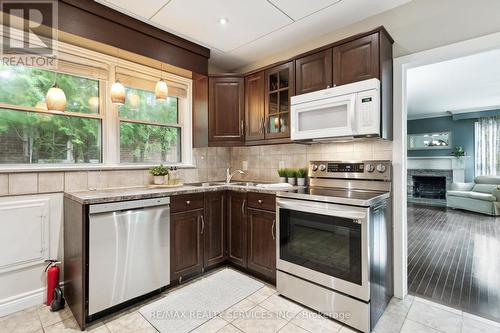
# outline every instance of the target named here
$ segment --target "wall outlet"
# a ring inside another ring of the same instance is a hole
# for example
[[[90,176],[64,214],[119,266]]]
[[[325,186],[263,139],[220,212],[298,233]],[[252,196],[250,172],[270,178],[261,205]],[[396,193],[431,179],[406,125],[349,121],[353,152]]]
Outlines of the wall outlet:
[[[247,171],[248,169],[248,161],[244,160],[246,161],[242,161],[242,169],[243,171]]]
[[[281,169],[285,168],[285,161],[281,161],[283,160],[279,161],[279,165],[278,168]]]

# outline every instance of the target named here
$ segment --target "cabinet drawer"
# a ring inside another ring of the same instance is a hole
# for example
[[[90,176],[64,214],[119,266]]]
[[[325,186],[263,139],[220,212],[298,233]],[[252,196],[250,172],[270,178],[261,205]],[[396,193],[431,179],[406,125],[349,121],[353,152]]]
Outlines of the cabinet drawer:
[[[172,196],[171,201],[170,207],[171,209],[171,213],[190,210],[204,208],[204,193],[197,193],[195,194],[191,194]]]
[[[266,210],[273,211],[275,211],[275,204],[276,206],[275,199],[276,201],[275,196],[274,194],[263,193],[252,192],[248,193],[248,207]]]

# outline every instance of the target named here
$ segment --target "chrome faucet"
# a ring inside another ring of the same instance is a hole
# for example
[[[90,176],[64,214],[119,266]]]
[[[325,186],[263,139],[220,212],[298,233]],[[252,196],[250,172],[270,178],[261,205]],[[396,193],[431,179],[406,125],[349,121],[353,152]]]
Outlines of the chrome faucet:
[[[244,174],[245,172],[241,170],[237,170],[231,173],[230,170],[230,168],[227,168],[226,171],[226,183],[230,183],[234,175],[238,173],[239,174]]]

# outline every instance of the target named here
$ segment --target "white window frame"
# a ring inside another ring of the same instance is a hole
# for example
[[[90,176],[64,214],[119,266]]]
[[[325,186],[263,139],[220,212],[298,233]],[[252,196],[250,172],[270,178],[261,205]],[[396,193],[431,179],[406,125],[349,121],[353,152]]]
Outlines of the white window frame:
[[[118,114],[117,107],[111,103],[110,94],[111,85],[115,82],[115,70],[117,66],[160,79],[161,76],[165,81],[185,87],[187,97],[178,97],[178,106],[179,124],[181,128],[181,163],[163,163],[169,166],[177,166],[181,168],[190,168],[194,167],[193,161],[192,134],[192,79],[166,72],[140,64],[62,42],[58,42],[58,59],[76,64],[103,69],[107,71],[107,80],[100,80],[100,103],[99,114],[81,114],[82,117],[101,119],[101,137],[102,163],[86,164],[82,163],[73,165],[63,164],[0,164],[0,172],[26,172],[96,170],[131,169],[146,169],[157,163],[120,163],[120,120]],[[81,116],[68,112],[61,112],[25,107],[18,107],[17,109],[30,109],[30,111],[61,115],[62,114]],[[79,73],[65,73],[83,77],[93,78],[91,76],[86,76]],[[13,109],[12,106],[0,104],[2,106]]]

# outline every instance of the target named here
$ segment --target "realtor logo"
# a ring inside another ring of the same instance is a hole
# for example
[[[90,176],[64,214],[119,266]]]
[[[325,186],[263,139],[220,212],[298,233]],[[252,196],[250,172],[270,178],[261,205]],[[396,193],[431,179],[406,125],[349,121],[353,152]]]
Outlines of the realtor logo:
[[[57,49],[57,0],[33,0],[29,1],[19,0],[0,0],[1,5],[0,8],[2,16],[2,43],[1,47],[2,57],[2,64],[7,65],[32,65],[53,67]]]

